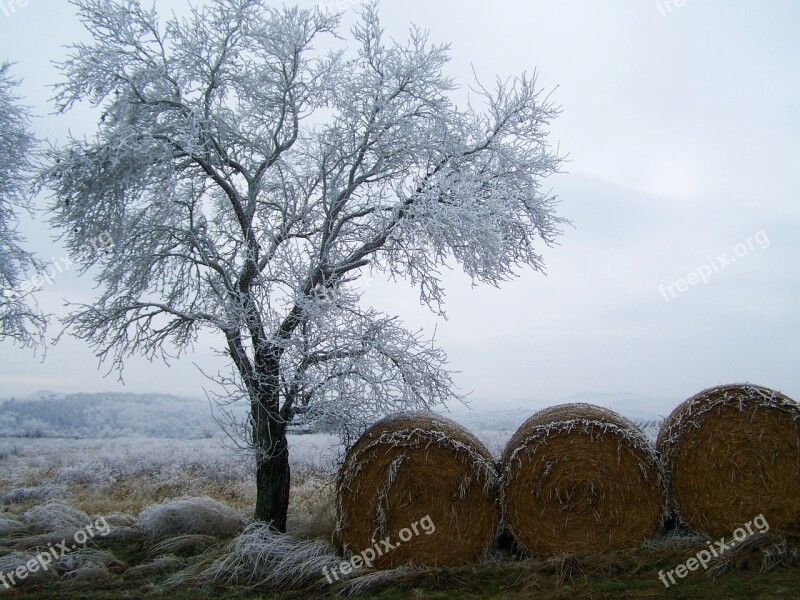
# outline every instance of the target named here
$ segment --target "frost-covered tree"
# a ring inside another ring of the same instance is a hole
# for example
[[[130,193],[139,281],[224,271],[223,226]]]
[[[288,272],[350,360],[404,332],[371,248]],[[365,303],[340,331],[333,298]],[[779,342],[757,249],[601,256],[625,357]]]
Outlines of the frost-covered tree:
[[[32,254],[23,248],[24,240],[18,231],[19,211],[29,211],[32,176],[34,171],[34,158],[37,142],[30,128],[30,114],[15,93],[18,83],[10,74],[11,64],[5,63],[0,66],[0,341],[9,340],[22,346],[34,347],[41,344],[47,319],[39,310],[32,295],[33,286],[25,280],[26,275],[36,270],[39,264]]]
[[[76,307],[66,321],[73,331],[95,347],[99,357],[121,368],[123,359],[134,353],[169,359],[190,348],[203,328],[219,332],[232,369],[215,376],[226,390],[249,400],[249,437],[256,451],[257,517],[285,530],[289,484],[286,427],[297,413],[361,425],[390,410],[425,407],[452,399],[455,393],[444,353],[418,332],[407,331],[397,319],[361,305],[357,279],[372,271],[409,280],[432,310],[442,311],[441,267],[456,262],[475,280],[497,285],[522,266],[543,269],[537,242],[550,244],[559,233],[553,198],[539,187],[542,178],[558,170],[560,159],[546,143],[546,125],[558,112],[526,76],[475,92],[483,107],[456,107],[449,97],[456,86],[444,73],[449,48],[429,43],[426,34],[414,28],[404,43],[385,40],[374,5],[365,6],[348,50],[337,33],[340,16],[321,11],[270,7],[266,0],[218,0],[164,23],[134,0],[73,0],[93,41],[74,46],[60,68],[65,78],[56,89],[59,112],[87,100],[101,112],[97,134],[90,140],[73,139],[52,154],[45,180],[54,192],[54,220],[75,250],[107,229],[114,238],[114,253],[92,255],[103,291],[94,304]]]

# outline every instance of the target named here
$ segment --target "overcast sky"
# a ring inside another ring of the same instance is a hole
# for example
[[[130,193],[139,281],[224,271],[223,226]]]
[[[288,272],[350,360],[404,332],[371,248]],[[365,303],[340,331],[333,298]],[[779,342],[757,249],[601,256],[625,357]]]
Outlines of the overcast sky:
[[[399,40],[412,22],[430,31],[433,41],[452,43],[450,72],[467,88],[475,73],[484,81],[537,70],[540,83],[564,109],[552,128],[551,140],[570,156],[564,172],[547,181],[561,199],[560,214],[574,222],[555,248],[545,250],[548,276],[526,271],[500,289],[472,286],[459,272],[448,273],[447,321],[437,318],[419,304],[417,291],[404,284],[371,283],[363,299],[417,327],[436,332],[437,342],[448,352],[458,385],[485,406],[532,398],[554,401],[580,391],[635,392],[680,400],[715,384],[747,381],[775,388],[800,400],[800,241],[800,42],[797,33],[800,3],[715,0],[540,1],[382,0],[381,13],[386,30]],[[87,344],[67,337],[48,350],[45,362],[6,343],[0,346],[0,396],[23,395],[43,389],[62,391],[153,391],[199,396],[207,383],[192,363],[211,371],[221,364],[208,348],[218,340],[203,336],[194,355],[170,367],[131,359],[126,368],[124,389],[114,374],[105,378]],[[99,113],[82,108],[62,117],[53,117],[48,86],[59,78],[51,62],[63,57],[63,46],[86,37],[71,5],[61,0],[2,0],[0,11],[0,60],[15,61],[14,74],[24,80],[20,91],[38,116],[34,124],[37,134],[58,143],[67,133],[92,135]],[[63,300],[91,300],[93,281],[67,272],[40,293],[40,305],[59,314]],[[44,259],[66,255],[42,219],[23,225],[30,245]],[[158,10],[183,12],[183,0],[156,1]],[[358,3],[343,1],[346,24],[355,19]]]

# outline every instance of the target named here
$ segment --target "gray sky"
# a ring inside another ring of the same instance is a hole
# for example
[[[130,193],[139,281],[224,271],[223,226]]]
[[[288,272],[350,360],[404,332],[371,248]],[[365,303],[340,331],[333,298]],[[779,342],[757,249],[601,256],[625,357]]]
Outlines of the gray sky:
[[[748,381],[775,388],[800,400],[800,268],[800,202],[800,45],[795,28],[800,21],[800,4],[787,1],[674,0],[556,1],[383,0],[381,13],[387,32],[401,39],[411,22],[430,30],[433,41],[452,43],[450,71],[467,89],[473,69],[484,82],[536,69],[541,83],[564,109],[552,128],[552,141],[571,156],[565,171],[548,182],[562,200],[560,213],[574,222],[555,248],[545,250],[548,276],[527,272],[501,288],[473,287],[462,273],[448,273],[447,321],[439,320],[419,305],[417,292],[408,285],[373,282],[363,298],[386,312],[399,315],[412,328],[436,329],[438,343],[447,351],[461,389],[498,405],[522,398],[557,399],[580,391],[637,392],[679,400],[717,383]],[[82,108],[62,117],[52,117],[48,86],[59,78],[49,61],[63,57],[62,46],[85,37],[70,5],[63,0],[5,0],[0,12],[0,57],[17,63],[13,74],[24,79],[21,91],[38,115],[36,133],[58,142],[68,132],[91,135],[98,113]],[[7,344],[0,346],[0,396],[23,395],[37,390],[98,391],[122,389],[114,374],[105,378],[85,343],[67,338],[48,350],[45,362]],[[192,363],[210,370],[221,364],[206,347],[218,343],[212,335],[200,339],[195,355],[168,367],[134,359],[127,364],[124,390],[200,395],[205,382]],[[42,307],[60,313],[62,300],[90,300],[93,294],[91,278],[65,273],[40,294]],[[44,258],[65,256],[43,221],[24,224],[31,246]],[[156,1],[158,9],[182,11],[183,0]],[[344,1],[345,23],[352,22],[358,3]]]

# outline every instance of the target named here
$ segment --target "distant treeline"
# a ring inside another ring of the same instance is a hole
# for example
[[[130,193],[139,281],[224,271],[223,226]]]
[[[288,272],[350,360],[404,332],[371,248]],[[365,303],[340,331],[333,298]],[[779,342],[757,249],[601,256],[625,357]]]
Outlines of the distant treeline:
[[[95,437],[140,436],[169,438],[190,437],[209,437],[216,434],[219,428],[213,419],[209,405],[200,400],[157,394],[101,393],[92,394],[79,393],[34,400],[11,399],[0,402],[0,436],[46,437]]]

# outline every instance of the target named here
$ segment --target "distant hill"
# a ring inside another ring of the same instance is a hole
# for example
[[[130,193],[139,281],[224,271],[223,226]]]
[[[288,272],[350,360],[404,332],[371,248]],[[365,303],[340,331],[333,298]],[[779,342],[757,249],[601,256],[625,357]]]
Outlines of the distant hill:
[[[162,394],[109,393],[88,393],[62,394],[51,392],[38,392],[26,398],[0,400],[0,436],[99,437],[139,436],[169,438],[208,437],[218,433],[219,428],[213,419],[209,404],[203,400]]]
[[[109,393],[86,393],[64,394],[42,390],[25,398],[0,400],[0,436],[71,437],[141,437],[182,438],[215,437],[223,434],[218,424],[214,421],[210,405],[205,400],[162,394]],[[613,394],[592,392],[582,392],[556,402],[528,399],[521,399],[504,403],[494,403],[480,399],[471,399],[469,408],[459,404],[451,405],[449,412],[442,408],[436,410],[471,430],[513,431],[537,410],[560,403],[587,402],[610,408],[638,423],[652,439],[662,419],[679,401],[628,393]],[[294,432],[303,432],[312,428],[297,427]],[[247,410],[243,405],[237,407],[237,412]]]
[[[651,439],[655,439],[658,430],[662,421],[681,400],[626,392],[608,393],[585,391],[552,402],[536,399],[521,399],[500,404],[477,398],[471,399],[469,408],[462,405],[450,405],[450,411],[439,410],[443,415],[472,430],[488,429],[514,431],[529,417],[538,410],[559,404],[570,403],[590,403],[613,410],[637,424]]]

